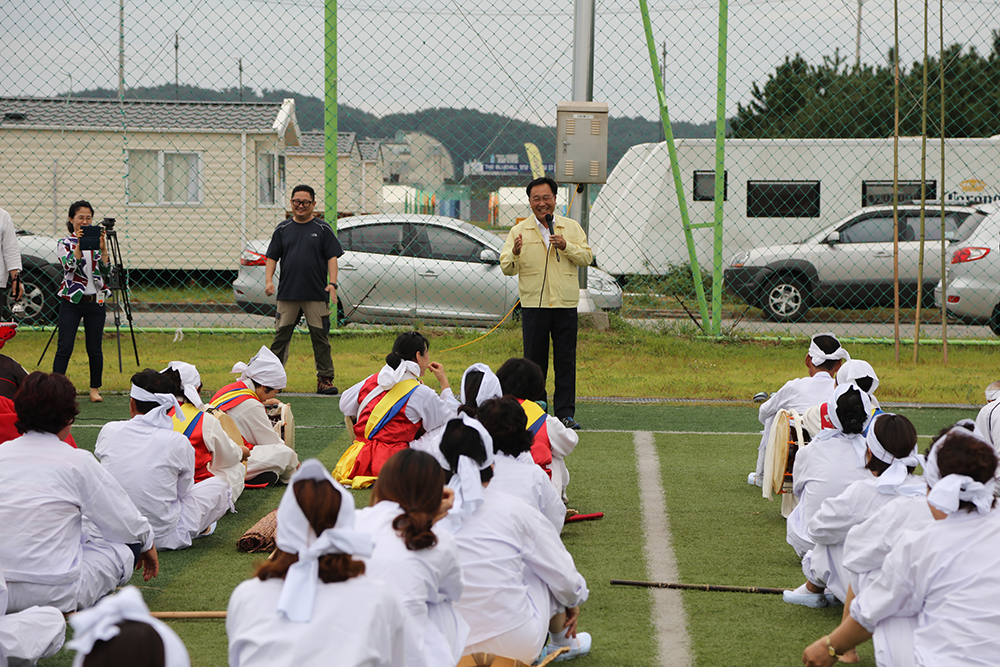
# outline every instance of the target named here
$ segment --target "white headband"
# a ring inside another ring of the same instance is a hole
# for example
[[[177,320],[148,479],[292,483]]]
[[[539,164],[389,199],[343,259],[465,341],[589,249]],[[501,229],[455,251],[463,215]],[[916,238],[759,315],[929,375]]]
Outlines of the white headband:
[[[879,419],[892,413],[883,413],[874,417],[868,428],[866,439],[867,447],[873,457],[889,465],[889,468],[880,475],[876,484],[878,491],[883,494],[892,495],[896,494],[908,475],[908,467],[915,467],[920,464],[916,441],[907,457],[898,458],[886,451],[875,434],[875,425]]]
[[[871,387],[866,392],[873,395],[879,386],[879,380],[872,366],[866,361],[854,359],[849,359],[841,366],[836,375],[836,380],[838,384],[843,384],[856,383],[857,379],[870,378],[872,381]]]
[[[282,390],[287,385],[287,375],[280,360],[267,346],[262,346],[255,356],[248,363],[238,362],[232,368],[231,373],[241,373],[239,380],[252,379],[256,384]]]
[[[962,433],[981,440],[978,436],[962,427],[954,427],[933,444],[927,457],[922,462],[925,480],[930,490],[927,496],[928,503],[945,514],[951,514],[958,510],[960,501],[972,502],[979,514],[986,514],[991,510],[993,501],[993,483],[983,484],[966,475],[952,474],[941,477],[937,462],[938,452],[946,439],[953,433]]]
[[[409,374],[414,378],[419,379],[420,373],[420,367],[416,362],[404,360],[394,369],[387,364],[379,371],[377,378],[377,383],[380,389],[387,391],[400,382]]]
[[[1000,389],[987,389],[984,391],[987,402],[991,402],[999,398],[1000,398]]]
[[[819,433],[822,436],[829,431],[829,435],[823,437],[830,437],[835,434],[839,434],[850,442],[855,451],[858,467],[865,467],[865,456],[867,445],[863,430],[870,425],[872,411],[870,398],[868,394],[852,384],[837,385],[828,403],[828,417],[834,426],[833,430],[825,429]],[[862,433],[853,434],[844,433],[842,422],[838,413],[838,399],[851,390],[855,391],[860,395],[865,416],[865,420],[862,426]]]
[[[457,463],[457,470],[454,471],[448,485],[455,491],[455,498],[453,506],[449,513],[449,520],[455,530],[467,518],[472,515],[484,501],[482,481],[480,471],[490,467],[494,461],[494,454],[492,437],[481,423],[462,412],[459,417],[448,422],[449,425],[460,419],[463,424],[477,431],[486,452],[486,460],[481,464],[466,456],[460,456]]]
[[[194,365],[180,361],[171,361],[165,370],[170,369],[177,371],[179,373],[182,385],[183,393],[187,401],[196,407],[201,409],[204,405],[197,388],[202,384],[199,372]]]
[[[72,667],[80,667],[98,641],[107,641],[119,635],[120,631],[118,624],[124,621],[136,621],[148,624],[157,632],[163,643],[166,667],[190,667],[190,659],[184,644],[173,630],[161,621],[152,617],[138,589],[129,585],[116,594],[104,598],[94,606],[71,615],[68,619],[74,630],[74,639],[66,644],[67,648],[77,650]]]
[[[499,380],[487,364],[480,363],[475,363],[466,369],[462,377],[460,388],[460,399],[462,404],[467,404],[467,399],[465,385],[466,378],[470,372],[474,372],[478,371],[483,373],[481,383],[474,402],[477,407],[487,400],[500,397],[503,393]]]
[[[355,531],[355,506],[353,496],[341,487],[317,459],[309,459],[302,463],[289,482],[281,499],[277,512],[276,544],[283,552],[298,554],[298,561],[290,566],[286,573],[276,610],[289,621],[302,623],[311,621],[319,579],[319,558],[325,554],[339,553],[369,557],[374,549],[370,534]],[[298,503],[294,490],[295,482],[306,479],[326,481],[340,494],[341,504],[334,527],[324,530],[318,537]]]
[[[172,418],[167,414],[171,409],[176,410],[176,414],[180,415],[180,405],[175,395],[171,393],[152,393],[132,383],[129,396],[137,401],[158,403],[158,407],[136,418],[155,427],[173,430]]]
[[[811,340],[808,353],[809,353],[812,363],[817,366],[829,361],[838,360],[850,361],[850,355],[841,345],[831,354],[826,354],[815,342],[815,338],[823,336],[828,336],[837,340],[833,333],[826,332],[815,334]]]

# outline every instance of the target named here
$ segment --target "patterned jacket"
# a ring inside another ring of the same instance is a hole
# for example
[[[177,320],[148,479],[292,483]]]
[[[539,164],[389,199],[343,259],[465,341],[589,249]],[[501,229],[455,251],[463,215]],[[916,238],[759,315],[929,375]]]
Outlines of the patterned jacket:
[[[64,274],[59,296],[77,304],[82,300],[87,283],[87,277],[85,272],[86,262],[91,261],[93,265],[94,281],[99,294],[107,296],[110,292],[107,285],[111,268],[102,262],[100,250],[89,251],[91,255],[89,261],[87,255],[88,251],[84,251],[82,259],[77,259],[73,253],[80,240],[73,236],[69,236],[61,240],[61,249],[62,253],[60,259]]]

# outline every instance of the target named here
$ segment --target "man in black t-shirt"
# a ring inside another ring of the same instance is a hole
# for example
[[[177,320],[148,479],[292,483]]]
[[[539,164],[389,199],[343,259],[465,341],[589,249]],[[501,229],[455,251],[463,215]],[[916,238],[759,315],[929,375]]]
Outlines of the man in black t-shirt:
[[[334,371],[329,340],[330,318],[330,300],[336,303],[338,259],[343,253],[340,243],[330,226],[322,220],[314,218],[315,192],[311,186],[299,185],[292,190],[291,201],[293,217],[280,223],[275,229],[266,253],[265,292],[269,296],[275,293],[273,279],[277,261],[282,261],[281,281],[278,287],[276,333],[270,350],[285,364],[292,335],[300,316],[304,313],[311,336],[317,375],[317,392],[321,394],[337,394],[339,390],[333,385]]]

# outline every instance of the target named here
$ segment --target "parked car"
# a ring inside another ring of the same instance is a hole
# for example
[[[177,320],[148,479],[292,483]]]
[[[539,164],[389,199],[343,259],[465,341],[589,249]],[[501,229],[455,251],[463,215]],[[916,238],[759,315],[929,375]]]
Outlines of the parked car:
[[[997,243],[1000,238],[1000,207],[989,207],[989,213],[975,225],[967,224],[962,228],[962,239],[951,250],[946,271],[947,301],[947,311],[964,322],[989,325],[995,334],[1000,335],[1000,248]],[[941,306],[942,286],[940,281],[935,288],[935,305]]]
[[[728,292],[762,308],[767,318],[780,322],[792,322],[802,319],[810,306],[838,306],[869,307],[892,304],[894,279],[893,260],[893,210],[890,205],[864,208],[798,243],[757,248],[737,254],[724,271],[724,282]],[[919,206],[899,206],[899,252],[898,269],[901,303],[914,303],[918,280],[920,211]],[[931,303],[934,286],[940,279],[940,255],[937,250],[941,238],[940,209],[927,206],[925,218],[925,250],[922,283],[927,306]],[[973,207],[945,207],[945,239],[949,244],[963,241],[987,214],[985,209]]]
[[[59,303],[58,293],[62,279],[59,248],[60,239],[53,237],[37,235],[26,231],[19,230],[16,232],[22,260],[22,270],[20,275],[24,290],[24,296],[17,303],[9,298],[9,289],[5,297],[7,310],[2,317],[12,314],[17,322],[27,325],[42,325],[54,323],[58,317]]]
[[[339,219],[337,223],[337,235],[345,251],[339,262],[338,316],[342,321],[390,324],[409,323],[415,319],[440,324],[490,324],[500,320],[514,307],[518,299],[517,276],[505,276],[500,270],[499,257],[504,238],[453,218],[424,215],[374,215]],[[264,295],[265,254],[269,239],[251,241],[241,255],[238,276],[233,285],[235,301],[246,313],[271,315],[275,312],[275,297]],[[596,268],[589,268],[588,285],[596,306],[606,310],[618,310],[622,303],[622,291],[612,276]]]

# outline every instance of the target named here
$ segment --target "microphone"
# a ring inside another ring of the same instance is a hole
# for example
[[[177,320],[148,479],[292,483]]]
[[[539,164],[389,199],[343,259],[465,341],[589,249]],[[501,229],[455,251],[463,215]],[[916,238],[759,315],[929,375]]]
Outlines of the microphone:
[[[550,233],[550,236],[554,234],[553,223],[554,217],[550,214],[546,214],[545,219],[548,229]],[[560,260],[558,252],[558,249],[556,249],[555,254],[558,263]]]

